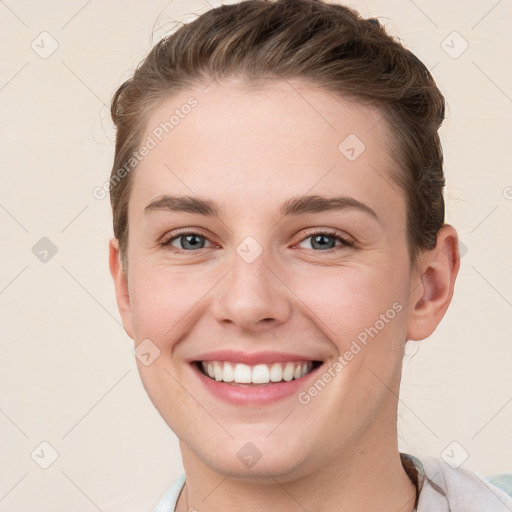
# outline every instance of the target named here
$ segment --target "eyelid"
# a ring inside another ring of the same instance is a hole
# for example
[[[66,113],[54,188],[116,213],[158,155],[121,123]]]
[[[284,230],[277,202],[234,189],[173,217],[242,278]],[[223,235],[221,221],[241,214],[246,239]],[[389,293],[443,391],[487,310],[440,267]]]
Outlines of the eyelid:
[[[312,228],[307,230],[298,243],[302,242],[314,235],[325,235],[336,239],[340,241],[342,246],[351,247],[355,245],[355,241],[344,233],[334,228]],[[315,252],[328,252],[332,251],[336,249],[336,247],[333,248],[319,251],[315,251],[312,249]]]

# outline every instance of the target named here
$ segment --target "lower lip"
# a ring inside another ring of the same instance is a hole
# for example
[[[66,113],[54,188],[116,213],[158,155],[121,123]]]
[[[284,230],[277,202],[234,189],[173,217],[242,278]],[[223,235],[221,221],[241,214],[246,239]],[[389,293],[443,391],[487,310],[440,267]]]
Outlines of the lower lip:
[[[290,396],[297,394],[316,373],[322,365],[315,368],[310,372],[304,376],[291,381],[282,381],[278,383],[271,383],[263,385],[238,384],[234,383],[226,383],[222,381],[217,381],[204,375],[195,364],[191,364],[193,368],[206,388],[215,396],[221,399],[236,405],[253,404],[269,404]]]

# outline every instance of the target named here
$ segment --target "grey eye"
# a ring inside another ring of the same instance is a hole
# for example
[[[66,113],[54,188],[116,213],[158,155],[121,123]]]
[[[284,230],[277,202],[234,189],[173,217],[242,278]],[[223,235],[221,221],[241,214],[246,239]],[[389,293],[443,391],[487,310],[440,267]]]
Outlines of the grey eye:
[[[318,234],[320,235],[314,235],[310,237],[312,241],[312,247],[316,249],[324,250],[325,249],[329,249],[335,247],[336,241],[333,236]]]
[[[306,248],[311,248],[318,250],[327,250],[336,247],[336,237],[331,235],[323,234],[315,234],[309,236],[302,241],[301,244],[307,242],[311,246]]]
[[[206,238],[200,235],[196,234],[183,234],[169,240],[168,245],[181,249],[186,250],[191,250],[204,248],[206,240]],[[175,245],[175,242],[179,242],[179,245]]]

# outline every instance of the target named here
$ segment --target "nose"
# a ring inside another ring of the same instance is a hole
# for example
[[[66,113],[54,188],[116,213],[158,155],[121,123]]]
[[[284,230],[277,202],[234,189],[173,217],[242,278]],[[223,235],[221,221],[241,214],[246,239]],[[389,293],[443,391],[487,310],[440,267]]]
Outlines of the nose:
[[[270,262],[263,252],[256,260],[249,263],[235,253],[231,270],[219,284],[211,308],[213,314],[216,320],[225,325],[233,325],[244,331],[260,331],[273,328],[287,321],[292,311],[292,299],[293,295],[286,285],[284,276],[280,275],[276,265],[270,266]]]

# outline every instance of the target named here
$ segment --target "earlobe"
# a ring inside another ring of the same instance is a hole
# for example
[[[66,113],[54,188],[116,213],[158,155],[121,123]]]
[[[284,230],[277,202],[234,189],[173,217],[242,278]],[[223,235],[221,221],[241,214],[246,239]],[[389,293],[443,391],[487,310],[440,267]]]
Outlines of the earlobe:
[[[133,339],[134,338],[129,291],[127,275],[123,271],[120,259],[118,239],[112,238],[109,243],[109,267],[114,283],[117,304],[125,330],[129,337]]]
[[[456,230],[451,226],[446,224],[438,231],[436,246],[422,255],[414,278],[411,282],[412,288],[410,294],[409,313],[407,335],[407,339],[414,340],[422,340],[431,335],[440,323],[452,299],[456,277],[460,266],[460,258],[458,248],[458,236]]]

